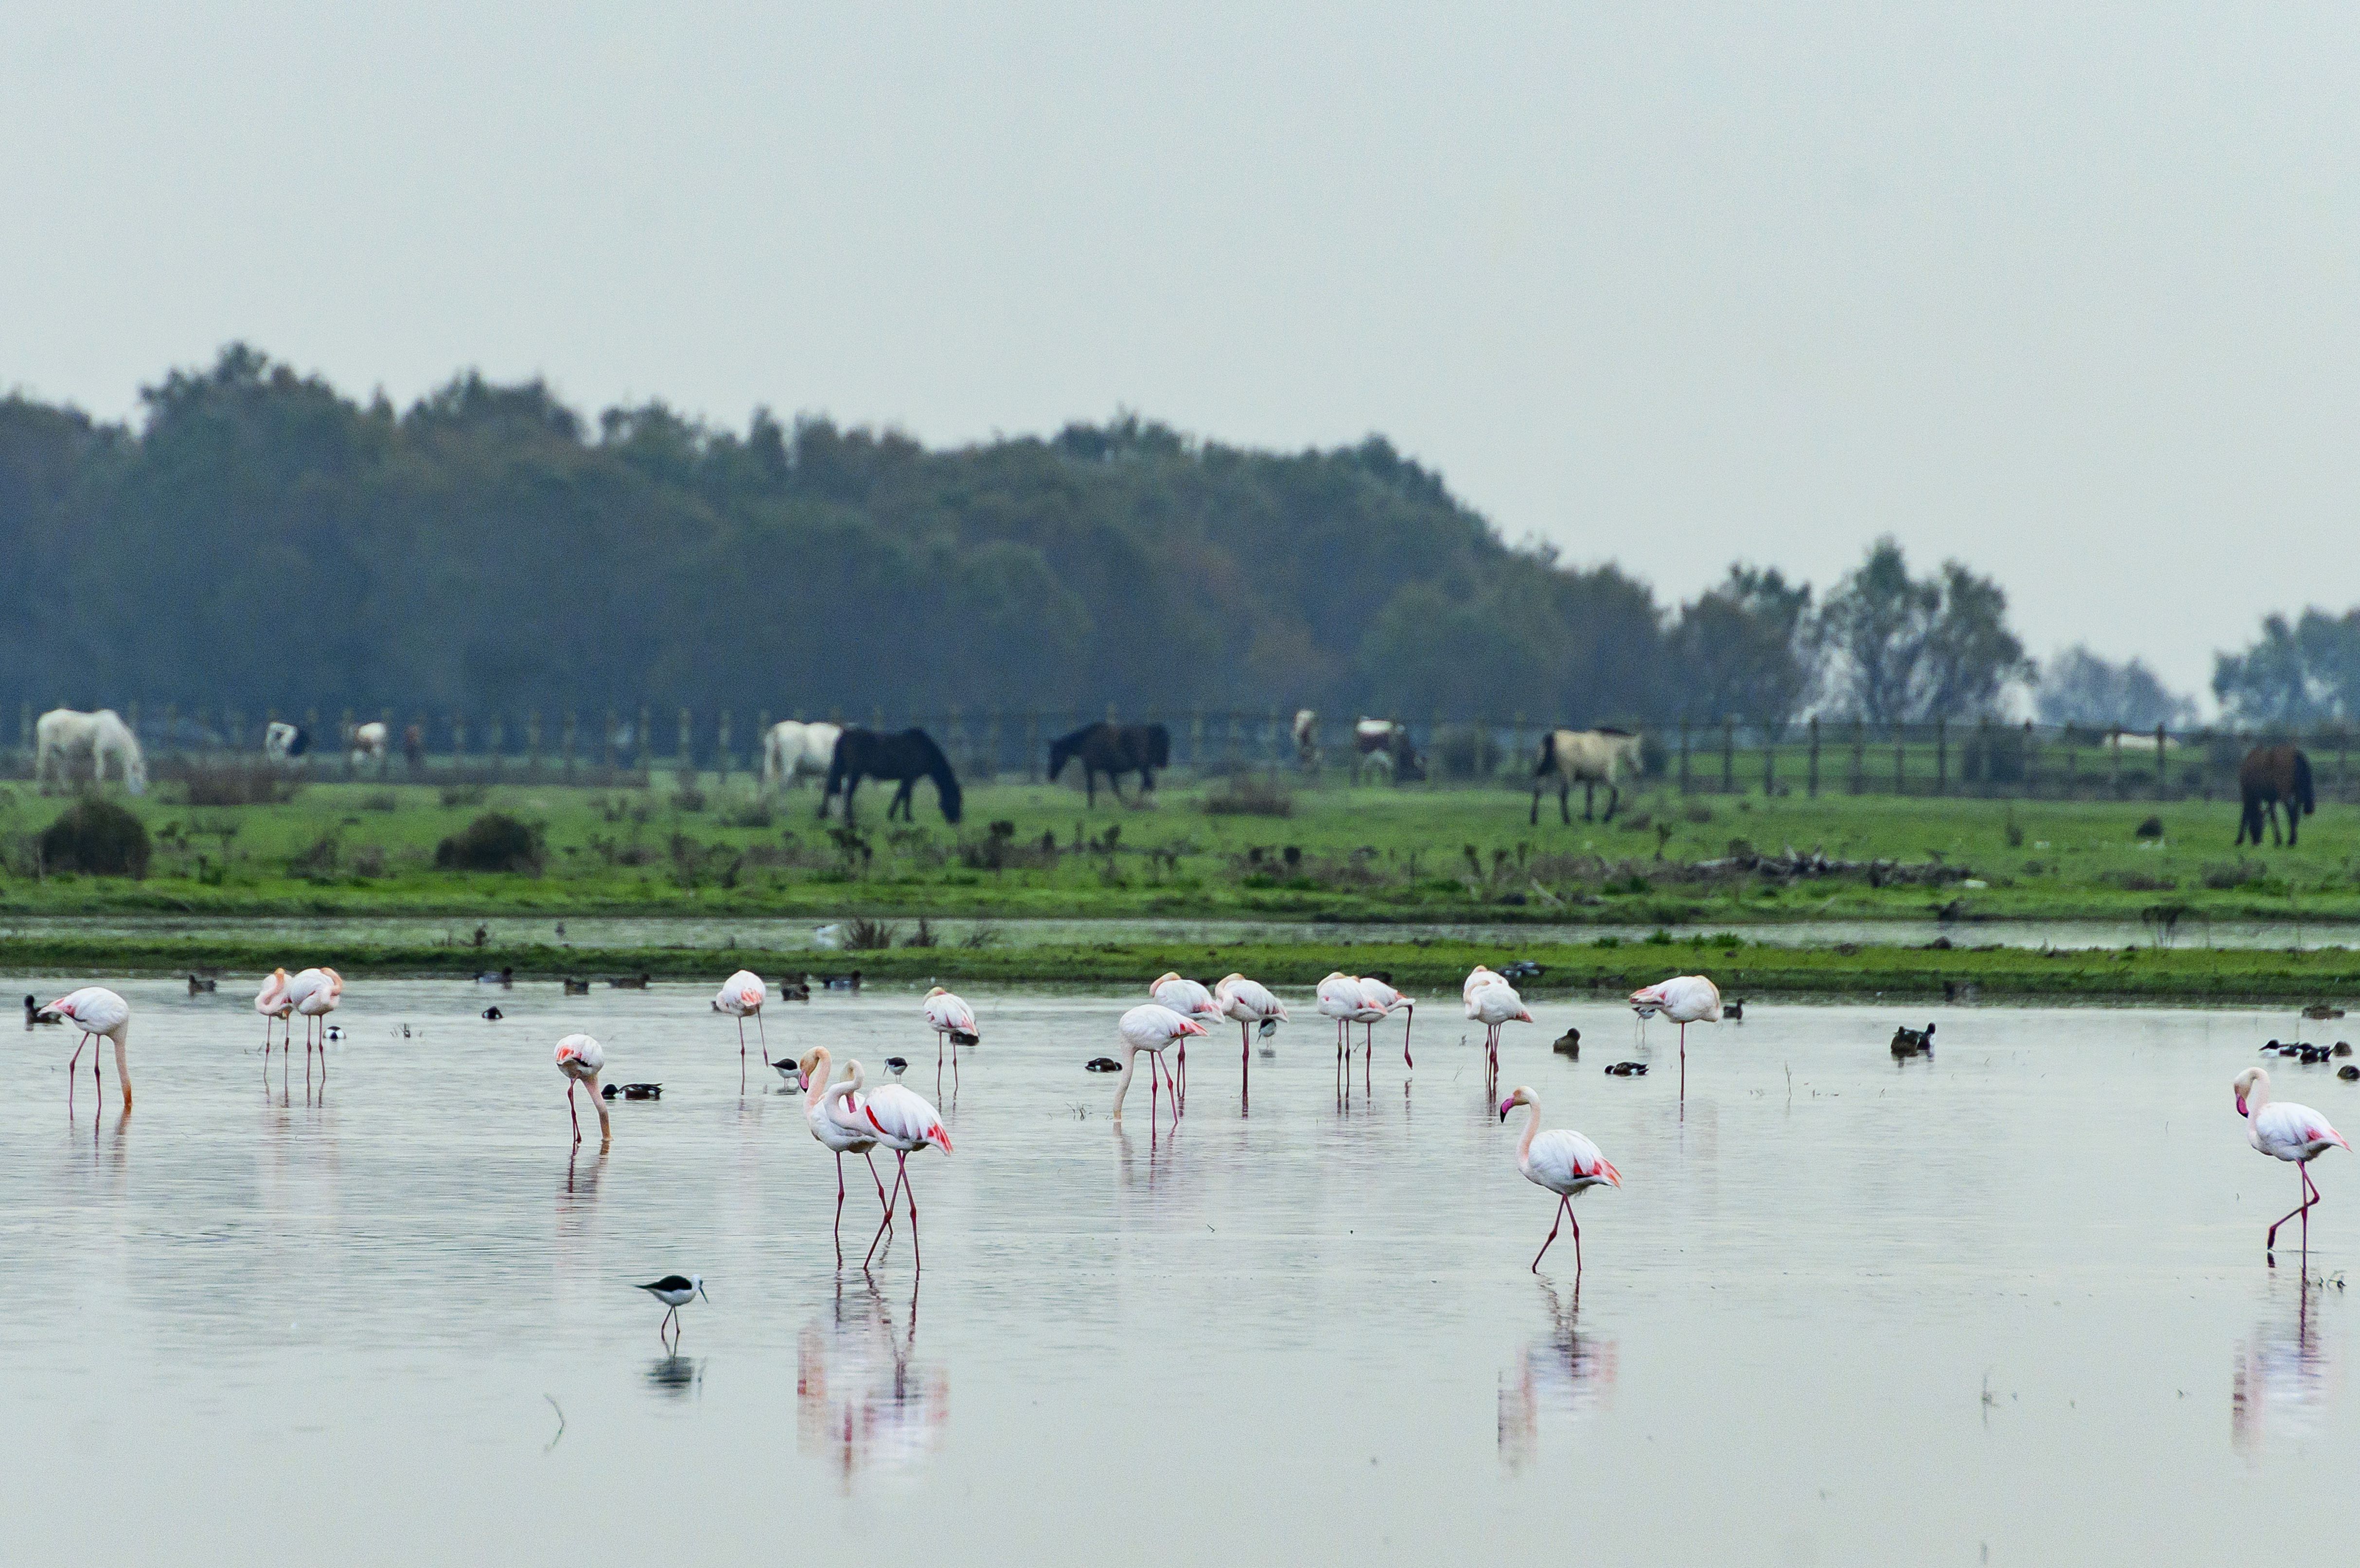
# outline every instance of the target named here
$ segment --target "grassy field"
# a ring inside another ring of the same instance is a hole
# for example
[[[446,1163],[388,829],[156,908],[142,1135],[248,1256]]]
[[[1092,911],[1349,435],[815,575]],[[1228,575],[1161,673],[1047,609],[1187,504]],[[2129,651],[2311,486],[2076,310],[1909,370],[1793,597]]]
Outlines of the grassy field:
[[[1169,789],[1152,809],[1084,801],[1071,787],[1002,785],[971,789],[964,825],[945,827],[923,785],[914,828],[883,823],[884,793],[865,791],[858,832],[814,821],[811,789],[759,804],[744,776],[684,792],[661,774],[650,790],[597,791],[537,784],[450,792],[425,786],[310,785],[286,805],[191,807],[167,784],[133,806],[155,839],[145,880],[41,873],[37,838],[65,803],[20,784],[0,787],[0,912],[150,912],[207,915],[649,913],[814,916],[1161,916],[1702,925],[1830,919],[2029,918],[2360,920],[2360,813],[2332,804],[2306,824],[2300,850],[2233,850],[2233,804],[2037,803],[1864,795],[1720,797],[1641,791],[1613,824],[1527,823],[1528,796],[1503,791],[1325,787],[1291,793],[1285,817],[1207,811],[1209,786]],[[546,852],[538,875],[437,870],[436,845],[489,810],[509,813],[538,828]],[[1838,863],[1827,870],[1786,863],[1788,850]],[[2159,841],[2134,837],[2149,815],[2161,818]]]

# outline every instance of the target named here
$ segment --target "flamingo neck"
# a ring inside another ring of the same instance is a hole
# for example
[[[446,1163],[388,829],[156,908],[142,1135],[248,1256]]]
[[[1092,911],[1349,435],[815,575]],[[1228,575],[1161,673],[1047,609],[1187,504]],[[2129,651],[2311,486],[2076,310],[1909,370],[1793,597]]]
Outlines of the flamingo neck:
[[[832,1071],[832,1058],[825,1047],[817,1047],[814,1052],[816,1065],[813,1073],[807,1076],[805,1084],[806,1115],[816,1115],[825,1102],[828,1091],[832,1086],[829,1081]]]
[[[1121,1120],[1124,1101],[1134,1072],[1139,1047],[1131,1046],[1126,1047],[1124,1066],[1119,1080],[1112,1113],[1113,1120]]]
[[[1530,1147],[1540,1126],[1541,1115],[1537,1102],[1528,1102],[1529,1115],[1516,1147],[1516,1157],[1520,1168],[1528,1163]]]
[[[598,1117],[601,1132],[602,1150],[611,1143],[611,1126],[608,1108],[598,1080],[598,1074],[594,1070],[583,1082],[588,1093],[590,1102]]]

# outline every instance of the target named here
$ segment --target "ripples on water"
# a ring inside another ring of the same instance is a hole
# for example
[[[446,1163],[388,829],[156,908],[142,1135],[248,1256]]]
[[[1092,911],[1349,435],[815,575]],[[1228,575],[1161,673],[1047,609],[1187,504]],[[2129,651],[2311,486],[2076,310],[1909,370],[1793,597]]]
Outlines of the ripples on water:
[[[1577,1297],[1563,1242],[1540,1279],[1526,1271],[1553,1201],[1518,1178],[1469,1031],[1427,1011],[1412,1075],[1383,1052],[1346,1101],[1319,1022],[1283,1028],[1240,1116],[1235,1035],[1199,1043],[1179,1124],[1109,1124],[1112,1080],[1082,1073],[1130,998],[974,992],[986,1032],[946,1112],[958,1153],[912,1156],[928,1259],[921,1286],[901,1242],[872,1279],[832,1267],[833,1166],[773,1076],[738,1095],[734,1029],[689,985],[564,999],[552,984],[496,993],[440,982],[353,982],[323,1087],[262,1057],[245,998],[132,981],[134,1113],[82,1088],[66,1115],[67,1030],[26,1030],[6,1060],[0,1226],[11,1485],[0,1490],[0,1533],[17,1561],[747,1561],[886,1545],[951,1562],[1457,1561],[1521,1551],[1622,1562],[2109,1561],[2241,1552],[2262,1510],[2320,1539],[2350,1526],[2349,1307],[2337,1282],[2360,1245],[2360,1162],[2322,1158],[2310,1290],[2261,1261],[2261,1230],[2294,1201],[2291,1173],[2245,1146],[2227,1081],[2289,1018],[2216,1012],[1943,1010],[1936,1058],[1895,1065],[1881,1009],[1753,1006],[1745,1024],[1694,1032],[1685,1118],[1669,1073],[1611,1080],[1605,1062],[1672,1052],[1613,1009],[1535,997],[1538,1025],[1509,1032],[1505,1077],[1601,1144],[1627,1184],[1578,1200],[1589,1269]],[[771,1048],[910,1058],[912,1087],[934,1089],[915,986],[772,1006]],[[661,1102],[615,1104],[613,1148],[573,1147],[552,1044],[575,1026],[606,1042],[610,1081],[661,1080]],[[639,1283],[677,1269],[706,1277],[670,1354]],[[2360,1091],[2288,1066],[2278,1093],[2360,1124]],[[877,1202],[857,1161],[847,1170],[847,1253],[866,1247]],[[1568,1022],[1589,1041],[1579,1066],[1546,1054]]]

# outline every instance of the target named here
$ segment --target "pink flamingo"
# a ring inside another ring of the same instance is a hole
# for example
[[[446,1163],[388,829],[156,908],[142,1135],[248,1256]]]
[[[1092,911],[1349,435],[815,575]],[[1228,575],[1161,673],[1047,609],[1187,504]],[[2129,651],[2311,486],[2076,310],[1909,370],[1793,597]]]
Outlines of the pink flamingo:
[[[325,968],[311,968],[298,973],[288,983],[284,995],[295,1011],[307,1018],[307,1083],[311,1052],[313,1043],[313,1024],[340,1005],[343,981],[335,970]],[[323,1029],[318,1041],[323,1076],[325,1068],[325,1038]]]
[[[758,1036],[768,1062],[766,1035],[762,1030],[759,1015],[767,999],[767,989],[761,979],[748,970],[742,970],[732,974],[723,984],[711,1003],[713,1010],[731,1015],[738,1020],[741,1057],[741,1095],[746,1090],[746,1043],[743,1036],[743,1020],[748,1015],[756,1016],[758,1024]]]
[[[1224,1016],[1240,1022],[1241,1036],[1241,1078],[1250,1092],[1250,1061],[1252,1030],[1257,1025],[1265,1036],[1274,1031],[1277,1024],[1289,1020],[1285,1007],[1267,988],[1235,972],[1224,977],[1214,988],[1214,996]]]
[[[1153,1001],[1185,1016],[1208,1023],[1225,1016],[1221,1005],[1211,992],[1200,982],[1184,978],[1175,972],[1168,971],[1151,985],[1151,996]],[[1178,1074],[1176,1093],[1185,1096],[1185,1038],[1180,1042],[1177,1053]]]
[[[906,1157],[932,1144],[947,1155],[953,1151],[951,1142],[935,1109],[914,1092],[896,1084],[887,1084],[869,1093],[862,1112],[876,1135],[877,1142],[896,1151],[898,1170],[894,1193],[887,1199],[885,1214],[863,1266],[865,1274],[891,1222],[895,1198],[907,1190],[912,1229],[913,1262],[921,1272],[923,1265],[913,1185],[907,1179]]]
[[[577,1032],[563,1037],[554,1049],[554,1061],[558,1069],[568,1079],[569,1113],[574,1123],[574,1141],[577,1145],[583,1140],[574,1099],[576,1088],[587,1085],[591,1102],[597,1114],[602,1132],[601,1151],[611,1146],[611,1127],[608,1112],[597,1080],[605,1061],[603,1048],[594,1037]]]
[[[1334,970],[1318,983],[1317,1008],[1321,1014],[1336,1020],[1338,1026],[1338,1067],[1340,1073],[1347,1065],[1349,1053],[1349,1026],[1354,1023],[1371,1024],[1386,1016],[1384,1009],[1371,1001],[1359,978]]]
[[[858,1153],[867,1160],[880,1201],[884,1205],[888,1198],[872,1159],[877,1135],[866,1114],[866,1101],[862,1094],[863,1069],[857,1060],[847,1062],[844,1079],[831,1082],[831,1054],[824,1047],[815,1047],[803,1056],[798,1064],[805,1090],[807,1123],[814,1138],[834,1153],[838,1175],[838,1191],[835,1224],[837,1266],[842,1266],[841,1213],[846,1193],[841,1158],[847,1152]],[[892,1211],[889,1205],[885,1212],[889,1227]]]
[[[1496,982],[1504,982],[1504,978],[1486,966],[1479,964],[1472,969],[1462,983],[1462,1001],[1471,1000],[1474,992],[1484,985]]]
[[[1387,1017],[1394,1010],[1406,1011],[1404,1036],[1404,1067],[1414,1069],[1409,1048],[1411,1028],[1414,1025],[1415,1000],[1396,990],[1386,981],[1360,976],[1360,982],[1365,1000],[1382,1010]],[[1372,1056],[1372,1040],[1364,1036],[1364,1045]]]
[[[265,1017],[266,1066],[271,1047],[271,1020],[289,1023],[294,1003],[287,995],[290,979],[283,968],[278,968],[266,978],[255,1000],[256,1011]]]
[[[1581,1273],[1580,1232],[1570,1208],[1571,1198],[1601,1183],[1620,1187],[1620,1174],[1589,1138],[1578,1132],[1564,1130],[1538,1131],[1541,1118],[1536,1098],[1529,1088],[1519,1086],[1502,1101],[1498,1110],[1502,1123],[1515,1105],[1528,1105],[1532,1112],[1515,1149],[1517,1168],[1528,1180],[1557,1194],[1560,1200],[1549,1235],[1533,1261],[1532,1271],[1537,1275],[1538,1263],[1557,1236],[1560,1223],[1570,1223],[1577,1252],[1577,1291]]]
[[[2303,1201],[2271,1225],[2266,1237],[2266,1255],[2275,1266],[2274,1249],[2276,1231],[2289,1219],[2301,1219],[2303,1269],[2307,1276],[2308,1212],[2321,1198],[2306,1169],[2309,1162],[2332,1146],[2352,1146],[2317,1111],[2293,1102],[2272,1103],[2267,1072],[2257,1066],[2241,1071],[2234,1082],[2237,1113],[2247,1121],[2249,1141],[2258,1152],[2296,1165]]]
[[[69,1065],[69,1101],[71,1109],[74,1077],[82,1049],[97,1036],[113,1040],[115,1046],[124,1107],[126,1113],[132,1106],[132,1088],[127,1070],[127,1036],[130,1013],[127,1002],[119,994],[104,987],[90,986],[76,990],[38,1010],[43,1014],[54,1014],[77,1025],[82,1032]],[[93,1047],[93,1088],[101,1085],[99,1050]]]
[[[1118,1034],[1126,1053],[1111,1114],[1119,1123],[1139,1051],[1151,1052],[1151,1126],[1154,1124],[1156,1114],[1157,1069],[1162,1064],[1162,1052],[1175,1042],[1207,1033],[1203,1025],[1158,1003],[1148,1003],[1127,1011],[1118,1023]],[[1174,1087],[1175,1124],[1182,1108],[1175,1083]],[[1170,1069],[1164,1069],[1166,1082],[1171,1082]]]
[[[1494,974],[1490,982],[1464,992],[1467,1018],[1483,1023],[1486,1026],[1486,1085],[1497,1084],[1499,1043],[1502,1028],[1508,1023],[1535,1021],[1513,986]]]
[[[926,1021],[938,1036],[937,1091],[939,1095],[944,1039],[948,1037],[955,1091],[957,1084],[957,1048],[962,1045],[974,1046],[979,1043],[979,1033],[973,1011],[962,998],[937,985],[923,999],[923,1009]]]
[[[1701,975],[1678,976],[1633,992],[1629,1001],[1642,1019],[1659,1011],[1680,1026],[1680,1100],[1685,1102],[1685,1028],[1689,1022],[1718,1023],[1721,1017],[1721,998],[1713,981]]]

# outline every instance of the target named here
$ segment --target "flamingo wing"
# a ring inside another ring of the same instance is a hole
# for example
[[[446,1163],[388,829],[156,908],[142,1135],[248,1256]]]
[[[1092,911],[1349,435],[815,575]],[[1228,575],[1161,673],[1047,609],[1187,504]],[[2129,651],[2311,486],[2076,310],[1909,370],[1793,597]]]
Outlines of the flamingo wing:
[[[1541,1132],[1534,1137],[1527,1158],[1528,1172],[1537,1183],[1562,1191],[1579,1184],[1601,1180],[1620,1186],[1619,1172],[1606,1160],[1595,1144],[1579,1132],[1559,1129]]]
[[[2292,1158],[2325,1146],[2351,1146],[2320,1112],[2295,1102],[2273,1102],[2258,1108],[2251,1118],[2257,1147],[2282,1158]]]

